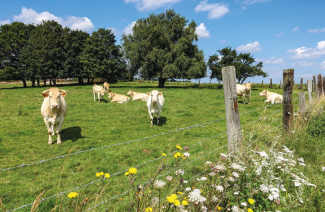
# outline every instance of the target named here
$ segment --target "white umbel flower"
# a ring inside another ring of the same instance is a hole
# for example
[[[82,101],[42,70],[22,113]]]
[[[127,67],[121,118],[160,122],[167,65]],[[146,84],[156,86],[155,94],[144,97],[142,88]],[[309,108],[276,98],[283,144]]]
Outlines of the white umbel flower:
[[[232,163],[231,168],[236,169],[234,170],[245,171],[245,168],[240,165],[236,163]]]
[[[199,189],[194,189],[193,191],[189,192],[188,197],[189,201],[191,202],[195,202],[195,204],[202,203],[206,201],[207,199],[205,197],[201,196],[201,190]]]
[[[176,175],[180,175],[178,174],[183,175],[184,174],[184,170],[180,169],[176,171]]]
[[[182,155],[187,158],[190,156],[190,153],[186,152]]]
[[[224,189],[222,186],[216,186],[216,190],[222,192]]]
[[[201,176],[200,181],[206,181],[208,179],[206,177],[202,177]]]
[[[161,180],[156,180],[153,185],[154,187],[154,188],[158,189],[162,189],[166,184],[167,183]]]
[[[259,186],[261,187],[258,189],[264,193],[268,193],[269,191],[269,187],[263,184]]]
[[[232,172],[232,173],[235,178],[239,178],[239,174],[236,172]]]

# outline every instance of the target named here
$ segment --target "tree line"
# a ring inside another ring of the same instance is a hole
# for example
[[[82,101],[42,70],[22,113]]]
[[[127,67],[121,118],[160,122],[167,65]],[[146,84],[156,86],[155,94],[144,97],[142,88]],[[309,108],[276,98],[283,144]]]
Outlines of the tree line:
[[[148,17],[137,20],[132,34],[122,34],[122,46],[116,45],[115,34],[109,29],[100,28],[90,34],[79,30],[72,30],[54,21],[43,21],[38,25],[15,22],[0,26],[0,80],[21,80],[26,88],[26,80],[30,80],[33,86],[43,80],[46,86],[46,79],[52,79],[55,85],[55,79],[62,78],[78,78],[79,83],[83,84],[83,78],[88,78],[89,83],[95,78],[103,78],[110,83],[119,80],[131,80],[136,74],[145,79],[159,78],[159,87],[163,87],[166,80],[175,78],[184,79],[197,79],[206,77],[208,67],[212,71],[210,78],[222,79],[221,72],[222,67],[232,65],[236,67],[238,81],[242,82],[249,77],[260,76],[267,77],[266,73],[262,71],[262,61],[254,66],[255,60],[251,54],[242,54],[237,55],[236,51],[228,47],[218,51],[221,57],[216,54],[211,56],[205,63],[203,50],[199,50],[197,43],[199,37],[195,32],[197,25],[193,20],[189,23],[184,16],[180,16],[173,10],[168,10],[164,13],[152,14]]]

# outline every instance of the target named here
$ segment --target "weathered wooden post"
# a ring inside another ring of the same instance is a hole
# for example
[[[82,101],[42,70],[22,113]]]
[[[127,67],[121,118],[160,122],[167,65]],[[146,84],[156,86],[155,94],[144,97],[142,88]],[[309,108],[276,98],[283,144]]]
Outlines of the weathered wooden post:
[[[170,78],[169,80],[169,86],[170,84]]]
[[[134,84],[135,82],[135,76],[134,78]]]
[[[280,81],[280,85],[279,88],[282,89],[282,81]]]
[[[319,74],[317,75],[318,83],[318,97],[316,98],[320,99],[322,95],[322,79],[321,74]]]
[[[270,89],[273,89],[272,80],[272,78],[270,78]]]
[[[148,79],[147,77],[146,82],[148,85]]]
[[[304,112],[305,110],[305,93],[303,92],[299,92],[299,103],[300,113]]]
[[[264,87],[264,81],[262,79],[262,85],[261,85],[263,89]]]
[[[312,94],[312,80],[308,79],[307,81],[307,85],[308,97],[310,105],[313,103]]]
[[[176,79],[176,86],[177,84],[177,77]]]
[[[301,91],[303,88],[303,78],[301,78],[300,87]]]
[[[239,143],[242,139],[242,135],[240,121],[238,106],[237,94],[236,83],[236,76],[235,67],[233,66],[229,66],[227,67],[223,67],[222,70],[222,77],[224,93],[225,100],[226,116],[227,129],[228,147],[228,151],[229,153],[233,153],[238,151]]]
[[[292,96],[293,85],[294,69],[286,69],[284,70],[283,71],[283,127],[285,131],[289,132],[291,125],[293,117],[293,113]]]
[[[322,77],[322,89],[323,87],[322,91],[324,97],[325,95],[325,77]]]
[[[211,78],[210,80],[210,86],[211,84]]]
[[[317,88],[316,83],[316,78],[317,77],[313,76],[313,91],[316,91],[316,86]]]
[[[191,87],[192,85],[192,78],[191,80]]]

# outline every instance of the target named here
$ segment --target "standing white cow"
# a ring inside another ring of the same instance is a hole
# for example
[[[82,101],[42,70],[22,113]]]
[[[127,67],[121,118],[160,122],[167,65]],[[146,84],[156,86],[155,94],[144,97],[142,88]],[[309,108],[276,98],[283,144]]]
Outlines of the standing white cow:
[[[41,107],[41,113],[43,117],[46,126],[48,130],[49,138],[48,144],[52,146],[52,140],[51,136],[55,136],[54,130],[54,126],[58,127],[57,128],[56,130],[57,136],[57,144],[61,144],[61,136],[60,138],[61,129],[64,119],[65,116],[67,112],[67,105],[64,98],[67,94],[67,92],[56,87],[54,87],[47,90],[46,90],[42,92],[42,96],[44,97],[44,100]]]
[[[163,93],[156,90],[154,90],[149,93],[146,94],[150,97],[148,97],[147,104],[148,112],[150,116],[151,124],[150,126],[152,127],[153,125],[153,118],[152,114],[157,114],[157,124],[159,127],[159,122],[160,114],[164,105],[165,101],[164,100]]]
[[[245,104],[245,97],[247,97],[248,101],[247,105],[248,103],[249,105],[249,98],[251,94],[251,89],[252,83],[247,83],[243,85],[239,84],[236,84],[237,90],[237,96],[243,96],[243,104]]]
[[[105,91],[105,89],[103,87],[96,84],[94,84],[94,86],[92,88],[94,97],[94,101],[96,101],[95,98],[96,93],[97,95],[97,96],[99,103],[101,98],[100,96],[104,97]]]

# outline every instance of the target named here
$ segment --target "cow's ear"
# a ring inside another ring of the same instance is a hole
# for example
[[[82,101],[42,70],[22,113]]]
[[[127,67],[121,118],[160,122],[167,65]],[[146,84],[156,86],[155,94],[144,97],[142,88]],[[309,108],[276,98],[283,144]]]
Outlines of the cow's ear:
[[[145,93],[150,96],[150,93],[149,92]]]
[[[49,90],[46,90],[42,92],[42,96],[44,97],[48,97],[49,95]]]
[[[64,97],[67,95],[67,91],[63,90],[60,89],[60,95]]]
[[[159,96],[162,96],[164,94],[161,92],[159,92]]]

